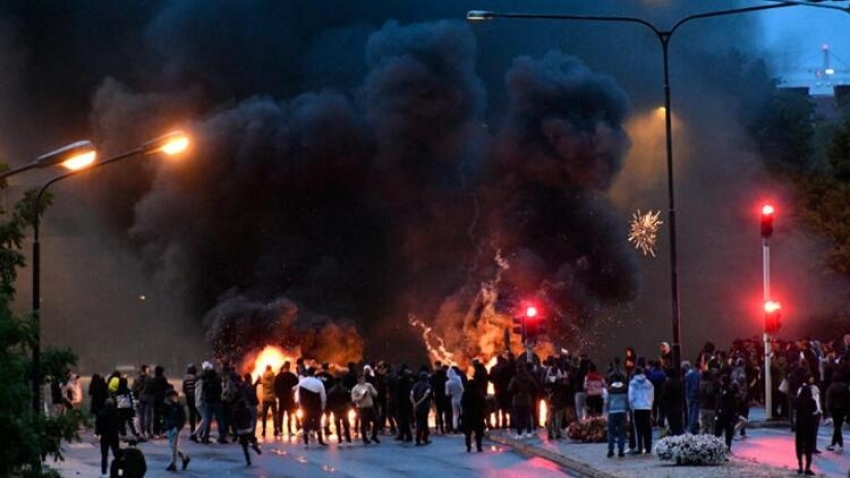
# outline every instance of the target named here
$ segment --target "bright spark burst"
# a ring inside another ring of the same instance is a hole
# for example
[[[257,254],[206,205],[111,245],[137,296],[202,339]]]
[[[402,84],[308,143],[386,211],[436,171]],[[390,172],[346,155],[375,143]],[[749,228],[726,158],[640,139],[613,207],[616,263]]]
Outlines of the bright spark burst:
[[[634,244],[636,248],[642,252],[645,256],[649,254],[655,257],[655,250],[658,231],[663,222],[659,220],[661,211],[641,213],[638,209],[637,212],[633,214],[628,237],[628,241]]]

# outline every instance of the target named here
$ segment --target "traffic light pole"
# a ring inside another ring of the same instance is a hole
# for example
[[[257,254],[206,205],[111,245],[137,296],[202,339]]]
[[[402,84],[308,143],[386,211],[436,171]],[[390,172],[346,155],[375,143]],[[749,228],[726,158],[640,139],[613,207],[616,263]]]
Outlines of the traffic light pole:
[[[768,420],[773,418],[772,389],[771,362],[771,338],[770,334],[767,330],[767,315],[765,315],[764,349],[765,353],[764,361],[765,393],[765,415]],[[764,304],[770,300],[770,255],[769,240],[766,236],[763,240],[763,271],[764,293]]]

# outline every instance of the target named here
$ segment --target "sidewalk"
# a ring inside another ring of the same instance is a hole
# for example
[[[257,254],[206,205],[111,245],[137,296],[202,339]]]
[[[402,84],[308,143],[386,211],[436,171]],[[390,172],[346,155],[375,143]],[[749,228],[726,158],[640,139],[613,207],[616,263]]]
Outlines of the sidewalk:
[[[796,476],[796,462],[793,436],[787,423],[765,421],[763,410],[752,409],[747,439],[734,441],[732,447],[733,454],[725,464],[711,466],[677,466],[670,462],[661,461],[654,455],[627,456],[622,458],[607,458],[607,443],[585,444],[566,439],[547,441],[545,431],[539,430],[535,438],[516,440],[513,432],[503,431],[491,432],[489,438],[493,441],[511,447],[524,454],[543,458],[557,463],[572,473],[591,478],[663,477],[680,478],[748,477],[761,478]],[[827,451],[826,446],[831,442],[832,426],[820,425],[817,447],[824,452],[814,456],[812,468],[818,476],[847,477],[850,466],[850,449],[846,455]],[[657,440],[657,428],[655,434]]]

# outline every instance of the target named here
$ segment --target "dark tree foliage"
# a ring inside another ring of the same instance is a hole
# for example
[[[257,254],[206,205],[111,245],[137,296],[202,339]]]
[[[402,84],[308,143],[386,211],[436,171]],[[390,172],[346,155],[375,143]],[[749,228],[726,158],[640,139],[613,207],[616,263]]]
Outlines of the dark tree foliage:
[[[750,128],[766,165],[775,171],[806,172],[812,170],[812,159],[814,151],[814,139],[815,131],[813,119],[814,105],[808,95],[795,90],[776,89],[773,93]]]
[[[34,322],[28,318],[17,317],[10,308],[14,293],[14,284],[18,268],[24,265],[24,257],[21,251],[27,226],[31,225],[36,214],[41,214],[49,201],[36,205],[34,191],[29,191],[15,207],[6,223],[0,224],[0,385],[0,477],[59,477],[55,471],[42,471],[41,462],[48,457],[58,460],[62,460],[61,445],[63,440],[79,439],[77,430],[82,418],[80,412],[72,412],[56,418],[34,413],[31,406],[32,400],[30,346],[34,337]],[[42,369],[45,377],[58,377],[67,371],[68,367],[76,363],[76,356],[69,350],[47,350],[42,355]]]

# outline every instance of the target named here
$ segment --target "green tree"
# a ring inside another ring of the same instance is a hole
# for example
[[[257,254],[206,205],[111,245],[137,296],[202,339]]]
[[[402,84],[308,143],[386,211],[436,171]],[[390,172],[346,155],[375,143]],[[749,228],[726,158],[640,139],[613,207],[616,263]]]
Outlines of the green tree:
[[[766,165],[775,171],[798,173],[815,170],[812,159],[815,151],[814,143],[815,129],[813,119],[814,105],[807,94],[794,90],[775,89],[773,94],[750,127]]]
[[[31,318],[15,316],[10,306],[15,292],[14,285],[18,268],[25,264],[25,258],[21,252],[27,227],[31,225],[36,214],[41,214],[50,201],[36,205],[34,191],[30,191],[15,207],[9,220],[0,226],[0,381],[3,385],[0,389],[0,477],[59,477],[55,471],[44,472],[40,464],[47,458],[62,459],[61,444],[63,440],[79,439],[77,432],[82,417],[80,413],[71,413],[58,417],[49,417],[32,410],[31,364],[29,357],[35,331]],[[46,376],[58,376],[71,365],[76,364],[76,358],[70,350],[47,350],[42,356],[42,366]]]

